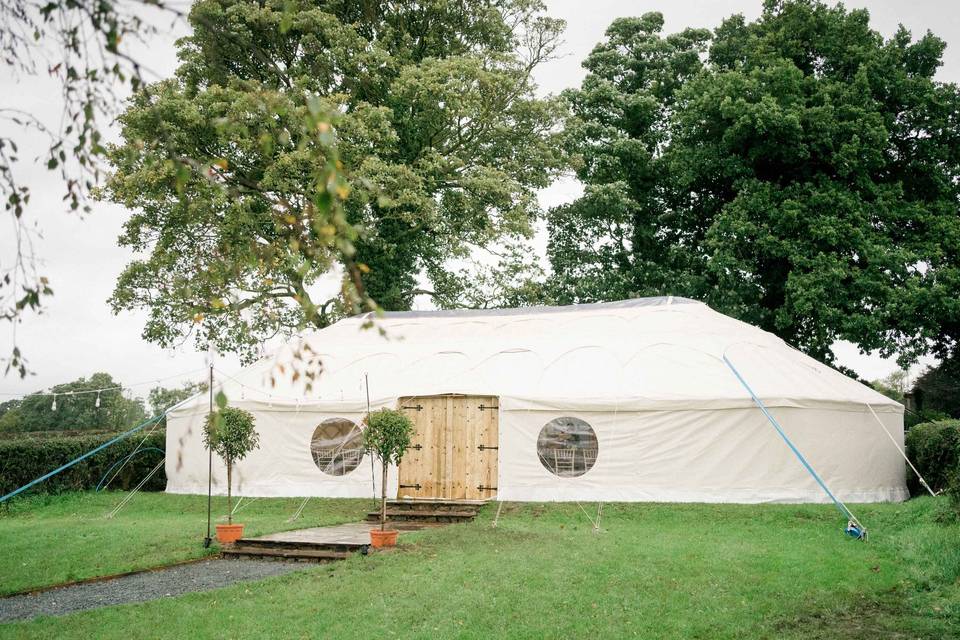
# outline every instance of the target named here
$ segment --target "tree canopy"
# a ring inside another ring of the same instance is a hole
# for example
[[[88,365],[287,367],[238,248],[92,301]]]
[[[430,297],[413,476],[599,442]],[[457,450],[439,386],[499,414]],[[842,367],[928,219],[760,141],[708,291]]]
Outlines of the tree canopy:
[[[554,131],[562,107],[558,100],[535,98],[531,70],[553,53],[562,24],[545,16],[539,0],[432,1],[415,3],[200,0],[189,14],[194,33],[180,42],[181,65],[175,77],[143,89],[122,117],[123,143],[110,151],[115,170],[103,194],[134,210],[119,241],[141,253],[121,275],[111,302],[116,310],[145,307],[151,314],[143,337],[167,346],[196,330],[199,340],[249,356],[265,337],[306,326],[323,327],[354,305],[357,293],[387,309],[406,309],[420,291],[427,291],[442,304],[456,304],[466,287],[456,265],[474,251],[528,236],[539,211],[535,193],[562,163]],[[347,267],[347,286],[340,295],[322,297],[318,281]],[[311,212],[318,185],[339,203],[340,218]],[[317,164],[333,163],[322,179],[312,173]],[[190,170],[184,171],[180,158],[190,158]]]
[[[4,403],[6,409],[0,416],[0,431],[11,432],[26,432],[60,430],[124,430],[134,426],[146,417],[142,400],[126,396],[122,385],[114,380],[110,374],[101,372],[70,382],[53,386],[49,390],[28,395],[21,399]]]
[[[937,415],[956,419],[960,419],[960,360],[953,359],[940,362],[937,366],[928,367],[918,378],[915,382],[912,390],[921,413],[930,419]]]
[[[566,146],[577,162],[577,175],[586,187],[582,197],[549,213],[550,296],[563,303],[659,294],[683,295],[703,300],[721,311],[769,330],[821,360],[832,361],[831,345],[840,338],[908,360],[929,350],[943,357],[956,348],[960,322],[960,218],[957,214],[960,167],[960,93],[955,85],[935,80],[945,43],[929,33],[915,39],[902,27],[888,40],[870,28],[868,13],[811,0],[766,0],[761,17],[752,23],[733,15],[712,32],[693,28],[664,37],[661,14],[616,20],[583,64],[589,73],[579,89],[566,92],[572,114],[566,125]]]

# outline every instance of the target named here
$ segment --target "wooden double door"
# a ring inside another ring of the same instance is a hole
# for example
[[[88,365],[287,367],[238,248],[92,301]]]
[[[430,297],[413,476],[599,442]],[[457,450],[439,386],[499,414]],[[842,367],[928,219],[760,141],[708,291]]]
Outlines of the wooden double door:
[[[444,395],[400,398],[400,408],[414,423],[415,435],[399,466],[399,486],[398,497],[457,500],[483,500],[495,497],[498,471],[498,398],[494,396]]]

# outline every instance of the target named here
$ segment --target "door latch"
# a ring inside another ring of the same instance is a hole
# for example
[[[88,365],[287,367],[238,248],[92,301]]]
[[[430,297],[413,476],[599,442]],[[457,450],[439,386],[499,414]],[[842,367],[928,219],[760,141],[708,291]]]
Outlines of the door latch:
[[[414,484],[401,484],[400,483],[399,488],[403,489],[404,488],[412,488],[418,491],[421,489],[421,485],[418,483]]]

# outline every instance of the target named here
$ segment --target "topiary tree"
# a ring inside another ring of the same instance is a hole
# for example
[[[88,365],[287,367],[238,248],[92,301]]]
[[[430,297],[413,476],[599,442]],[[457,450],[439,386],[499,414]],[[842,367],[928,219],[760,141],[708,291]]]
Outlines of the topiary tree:
[[[386,513],[386,488],[388,467],[390,463],[398,464],[409,446],[414,430],[413,425],[409,418],[400,411],[385,408],[368,414],[365,419],[364,442],[364,447],[381,461],[382,471],[380,521],[381,531],[385,529]]]
[[[255,430],[255,420],[252,414],[242,409],[225,407],[208,415],[204,427],[204,444],[220,457],[225,463],[227,470],[228,523],[232,525],[232,468],[234,463],[243,459],[250,452],[259,447],[259,436]]]

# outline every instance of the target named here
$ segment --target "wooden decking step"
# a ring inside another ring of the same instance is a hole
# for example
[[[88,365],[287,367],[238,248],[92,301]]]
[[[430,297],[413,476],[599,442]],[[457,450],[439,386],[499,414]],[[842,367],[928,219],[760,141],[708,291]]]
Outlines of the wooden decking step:
[[[253,538],[244,538],[237,541],[236,545],[249,548],[253,547],[265,549],[301,549],[321,551],[329,551],[345,553],[361,550],[369,545],[369,539],[361,542],[317,542],[301,540],[280,540]]]
[[[293,548],[282,548],[276,547],[268,548],[256,546],[234,544],[223,549],[222,553],[226,556],[242,556],[271,557],[287,559],[307,560],[320,562],[325,561],[335,561],[345,559],[353,555],[349,552],[335,551],[319,549]]]
[[[474,511],[427,510],[421,509],[415,510],[393,509],[387,509],[386,513],[387,519],[415,521],[420,520],[429,520],[468,521],[473,519],[478,514]],[[380,511],[374,511],[368,513],[367,517],[368,521],[380,520]]]

